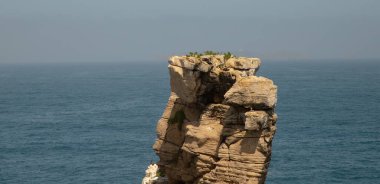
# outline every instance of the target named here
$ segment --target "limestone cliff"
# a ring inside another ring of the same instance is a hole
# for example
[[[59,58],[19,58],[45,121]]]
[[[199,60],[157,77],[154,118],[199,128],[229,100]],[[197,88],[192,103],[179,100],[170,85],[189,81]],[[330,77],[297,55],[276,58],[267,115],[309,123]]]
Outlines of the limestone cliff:
[[[161,174],[168,178],[169,183],[184,183],[188,184],[197,183],[228,183],[251,184],[264,183],[269,165],[271,154],[271,143],[276,130],[276,125],[277,116],[274,111],[277,100],[277,87],[270,79],[254,76],[262,62],[257,58],[234,57],[226,58],[222,55],[206,55],[197,57],[183,56],[174,56],[169,59],[169,68],[171,88],[171,94],[164,112],[157,124],[157,139],[153,147],[159,158],[158,166]]]

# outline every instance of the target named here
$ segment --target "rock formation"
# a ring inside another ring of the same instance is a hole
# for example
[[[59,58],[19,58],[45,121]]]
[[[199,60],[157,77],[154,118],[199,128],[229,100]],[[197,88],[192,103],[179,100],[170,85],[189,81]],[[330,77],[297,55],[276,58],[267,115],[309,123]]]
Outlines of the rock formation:
[[[255,184],[264,183],[269,165],[271,154],[271,143],[276,130],[276,125],[277,116],[274,111],[277,99],[277,87],[270,79],[254,76],[262,62],[257,58],[234,57],[226,58],[222,55],[205,55],[196,57],[186,56],[174,56],[169,59],[169,66],[171,89],[171,94],[164,112],[157,124],[157,139],[153,148],[160,159],[158,163],[159,169],[168,179],[168,183],[179,184],[208,183],[229,184],[233,183],[240,184]]]

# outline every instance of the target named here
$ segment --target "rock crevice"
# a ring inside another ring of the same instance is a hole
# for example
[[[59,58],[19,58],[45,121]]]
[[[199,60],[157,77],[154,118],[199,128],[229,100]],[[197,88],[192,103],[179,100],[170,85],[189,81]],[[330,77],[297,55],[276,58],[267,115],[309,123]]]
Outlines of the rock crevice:
[[[277,87],[270,79],[254,76],[262,63],[259,58],[232,57],[225,60],[224,55],[207,55],[202,57],[174,56],[169,59],[169,69],[171,89],[171,94],[164,112],[157,124],[157,139],[153,147],[160,160],[157,164],[160,171],[169,180],[161,180],[170,183],[183,183],[187,184],[200,183],[242,183],[257,184],[264,183],[269,165],[271,154],[271,143],[276,130],[277,116],[274,111],[277,100]]]

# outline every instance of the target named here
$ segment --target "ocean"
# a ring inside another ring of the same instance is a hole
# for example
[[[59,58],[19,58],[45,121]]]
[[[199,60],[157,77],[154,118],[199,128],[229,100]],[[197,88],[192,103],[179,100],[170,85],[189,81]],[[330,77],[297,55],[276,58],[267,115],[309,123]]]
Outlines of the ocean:
[[[148,163],[158,160],[151,147],[155,139],[155,125],[165,107],[170,91],[167,63],[163,61],[146,63],[93,63],[71,64],[0,64],[0,184],[39,183],[115,183],[136,184],[140,183]],[[380,183],[380,72],[380,61],[264,61],[258,75],[270,78],[279,86],[277,112],[279,117],[276,134],[273,142],[272,157],[266,184],[321,184],[325,183],[364,184]]]

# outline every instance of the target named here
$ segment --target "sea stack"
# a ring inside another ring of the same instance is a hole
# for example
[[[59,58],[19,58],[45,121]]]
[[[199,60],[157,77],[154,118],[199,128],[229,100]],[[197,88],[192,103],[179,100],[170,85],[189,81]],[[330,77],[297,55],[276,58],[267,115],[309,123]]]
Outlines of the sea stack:
[[[208,184],[261,184],[265,182],[271,156],[271,150],[272,140],[275,133],[277,116],[274,110],[277,102],[277,86],[269,78],[255,76],[262,62],[258,58],[238,57],[231,55],[213,54],[208,55],[174,56],[169,59],[169,69],[171,89],[171,94],[164,112],[158,122],[156,131],[157,137],[153,148],[159,158],[157,174],[158,178],[165,178],[158,181],[152,181],[152,183],[189,184],[203,183]]]

